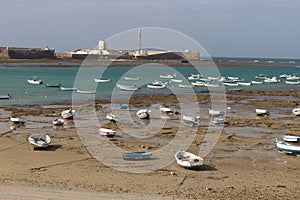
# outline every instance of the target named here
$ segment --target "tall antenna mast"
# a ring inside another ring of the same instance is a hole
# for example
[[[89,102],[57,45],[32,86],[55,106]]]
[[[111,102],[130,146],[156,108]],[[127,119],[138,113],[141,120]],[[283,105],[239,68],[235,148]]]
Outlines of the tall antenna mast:
[[[138,28],[138,51],[140,55],[141,52],[141,28]]]

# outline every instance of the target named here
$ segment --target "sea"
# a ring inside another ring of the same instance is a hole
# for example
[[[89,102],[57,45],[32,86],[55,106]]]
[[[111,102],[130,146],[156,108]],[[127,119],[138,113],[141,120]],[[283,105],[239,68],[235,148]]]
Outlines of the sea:
[[[266,83],[258,85],[229,87],[225,87],[225,90],[234,88],[244,90],[292,90],[299,89],[300,85],[292,85],[286,84],[284,78],[279,78],[280,75],[285,74],[300,76],[300,59],[286,59],[232,58],[220,58],[214,58],[224,62],[249,62],[249,66],[217,67],[208,66],[194,67],[181,66],[171,67],[154,64],[149,64],[141,66],[115,66],[111,67],[101,66],[60,67],[46,66],[31,65],[15,64],[0,64],[0,96],[9,94],[12,98],[8,100],[0,100],[0,106],[13,106],[36,105],[40,104],[44,105],[60,103],[68,103],[77,100],[97,100],[129,98],[134,95],[159,94],[198,93],[202,93],[210,89],[206,87],[182,88],[178,88],[179,84],[190,84],[192,81],[187,78],[192,74],[196,74],[200,73],[205,77],[225,77],[232,76],[239,77],[246,82],[258,80],[254,77],[263,74],[271,77],[275,76],[282,80],[280,83]],[[173,75],[175,79],[184,80],[180,83],[171,82],[166,89],[149,89],[146,85],[156,80],[168,80],[160,78],[160,75],[165,75],[168,74]],[[54,88],[46,87],[45,83],[57,84],[59,83],[65,87],[75,87],[81,90],[91,91],[95,90],[96,94],[80,94],[75,91],[63,91],[59,88]],[[140,88],[138,91],[122,91],[118,89],[117,84],[133,86],[134,85]],[[39,79],[44,82],[40,85],[32,85],[27,82],[28,79]],[[94,78],[111,79],[111,82],[103,83],[95,83]],[[257,62],[266,62],[271,63],[271,66],[256,66],[250,65]],[[125,80],[125,77],[135,78],[139,77],[139,81]]]

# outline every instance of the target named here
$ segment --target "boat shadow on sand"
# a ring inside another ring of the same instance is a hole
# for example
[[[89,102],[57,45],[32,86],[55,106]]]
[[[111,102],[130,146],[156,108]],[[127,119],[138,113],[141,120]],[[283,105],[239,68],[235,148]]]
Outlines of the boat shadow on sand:
[[[32,147],[34,151],[55,151],[63,146],[60,144],[52,144],[50,145],[49,146],[45,148],[46,147],[33,147],[32,145],[31,149]]]

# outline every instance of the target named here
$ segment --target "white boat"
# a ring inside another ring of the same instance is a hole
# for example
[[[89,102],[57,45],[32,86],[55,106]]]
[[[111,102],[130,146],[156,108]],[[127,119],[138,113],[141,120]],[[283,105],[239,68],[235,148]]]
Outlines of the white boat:
[[[52,125],[64,125],[64,120],[62,119],[57,118],[55,119],[54,119],[52,123],[54,124]]]
[[[137,81],[141,78],[137,77],[124,77],[125,80],[136,81]]]
[[[289,154],[299,154],[300,152],[300,146],[292,145],[284,141],[280,141],[277,137],[276,139],[276,146],[278,151],[281,152]]]
[[[170,108],[166,107],[160,107],[160,112],[170,113],[174,111]]]
[[[78,89],[75,87],[68,88],[66,87],[62,87],[61,85],[60,89],[63,91],[75,91]]]
[[[263,84],[263,81],[251,81],[252,84]]]
[[[111,79],[96,79],[98,78],[94,79],[95,82],[100,83],[111,82]]]
[[[149,159],[152,155],[154,153],[146,151],[141,151],[143,152],[121,152],[121,154],[124,160],[142,160]]]
[[[273,77],[271,78],[265,78],[264,82],[267,83],[276,83],[280,82],[279,78],[278,80],[277,77]]]
[[[6,95],[0,95],[0,100],[4,100],[9,99],[12,97],[8,94]]]
[[[129,91],[136,91],[140,89],[136,86],[134,85],[125,85],[117,84],[117,86],[120,90]]]
[[[91,91],[87,90],[81,90],[77,89],[76,91],[79,93],[84,94],[95,94],[96,92],[96,90]]]
[[[198,80],[203,77],[202,76],[201,74],[192,74],[187,78],[190,80]]]
[[[119,118],[112,114],[107,114],[106,117],[106,119],[114,123],[118,122],[119,120]]]
[[[233,87],[234,86],[238,86],[238,83],[235,83],[223,82],[223,85],[226,86]]]
[[[227,79],[232,80],[239,80],[240,78],[241,77],[236,77],[228,76]]]
[[[295,85],[300,84],[300,81],[285,81],[286,84],[290,84]]]
[[[32,79],[28,79],[27,81],[28,83],[38,85],[43,83],[43,81],[42,80]]]
[[[209,111],[209,115],[212,116],[221,116],[225,115],[225,112],[224,111],[214,110],[210,109]]]
[[[149,119],[150,117],[150,115],[151,111],[147,109],[140,109],[142,110],[138,110],[136,114],[138,118],[143,119]]]
[[[194,85],[183,84],[179,84],[179,87],[182,88],[192,88],[193,86]]]
[[[278,77],[283,78],[287,78],[292,76],[287,74],[286,74],[282,74]]]
[[[191,82],[191,85],[196,86],[205,86],[205,82],[197,81],[195,82]]]
[[[299,80],[300,78],[300,77],[296,76],[289,76],[291,77],[287,77],[286,80]]]
[[[200,126],[200,116],[192,117],[184,115],[182,115],[182,119],[184,124],[195,127],[198,126]]]
[[[296,108],[292,109],[292,113],[297,116],[300,116],[300,107],[298,108]]]
[[[109,129],[104,128],[100,128],[99,130],[99,134],[103,136],[110,137],[114,137],[112,136],[116,135],[116,131]]]
[[[41,134],[33,134],[28,137],[28,142],[33,145],[34,145],[34,147],[44,148],[48,147],[51,142],[51,138],[46,134],[39,133]]]
[[[256,115],[269,115],[270,114],[268,110],[266,109],[255,109]]]
[[[72,119],[74,116],[76,112],[76,111],[72,109],[70,109],[62,111],[61,116],[65,119]]]
[[[224,117],[215,117],[212,119],[212,123],[215,124],[224,124],[225,122],[225,121]]]
[[[20,117],[18,116],[10,116],[10,121],[16,124],[24,124],[26,121]]]
[[[236,83],[240,86],[251,86],[251,82],[238,82]]]
[[[171,79],[172,82],[178,83],[182,83],[184,81],[180,79]]]
[[[175,76],[168,74],[164,74],[166,75],[160,75],[160,78],[169,79],[173,79],[174,77]]]
[[[300,140],[300,136],[287,135],[283,135],[282,137],[284,141],[289,142],[299,142]]]
[[[175,155],[176,162],[181,166],[187,168],[195,168],[199,167],[203,165],[203,158],[200,158],[202,157],[196,155],[189,152],[183,151],[178,151]]]
[[[215,87],[220,87],[220,85],[219,84],[205,83],[204,86],[207,87],[212,87],[217,88]]]
[[[151,83],[153,84],[148,84],[147,87],[151,89],[162,89],[166,87],[166,84],[155,84]]]

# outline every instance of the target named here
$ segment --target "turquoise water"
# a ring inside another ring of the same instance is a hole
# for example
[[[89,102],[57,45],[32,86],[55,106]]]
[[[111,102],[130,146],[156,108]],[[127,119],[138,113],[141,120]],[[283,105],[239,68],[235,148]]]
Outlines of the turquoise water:
[[[155,67],[111,67],[107,68],[103,67],[36,67],[8,66],[4,64],[0,66],[0,95],[10,94],[13,97],[9,100],[0,100],[0,105],[17,105],[40,104],[61,103],[71,101],[73,92],[69,91],[62,91],[58,88],[46,88],[45,84],[39,85],[32,85],[27,83],[27,79],[31,79],[35,75],[37,79],[41,79],[45,83],[60,83],[65,87],[77,87],[82,90],[92,90],[96,89],[96,99],[108,99],[112,96],[115,98],[122,98],[133,93],[126,91],[121,91],[116,88],[116,84],[136,85],[142,88],[133,95],[161,93],[165,94],[174,93],[187,93],[194,92],[194,90],[182,88],[178,88],[178,83],[172,83],[168,88],[160,90],[148,89],[146,85],[155,80],[161,80],[158,75],[165,74],[172,74],[176,73],[178,79],[184,79],[184,84],[191,82],[186,79],[192,73],[200,73],[206,76],[239,76],[247,81],[255,80],[255,76],[259,74],[268,74],[270,77],[282,74],[289,74],[300,75],[300,67],[261,67],[263,66],[256,67],[252,66],[246,67],[218,67],[219,71],[212,67],[201,67],[197,68],[191,67],[173,67],[175,68],[154,66]],[[283,82],[274,84],[268,82],[262,85],[242,86],[238,86],[238,88],[247,89],[265,90],[272,89],[280,90],[299,89],[300,85],[288,85]],[[108,83],[102,83],[98,84],[94,82],[94,78],[100,78],[100,76],[104,78],[109,78],[113,80]],[[124,76],[133,77],[140,77],[140,81],[128,81],[124,80]],[[85,100],[94,98],[94,95],[89,95],[81,94],[80,98]],[[195,90],[197,92],[208,89],[205,87],[196,87]]]

